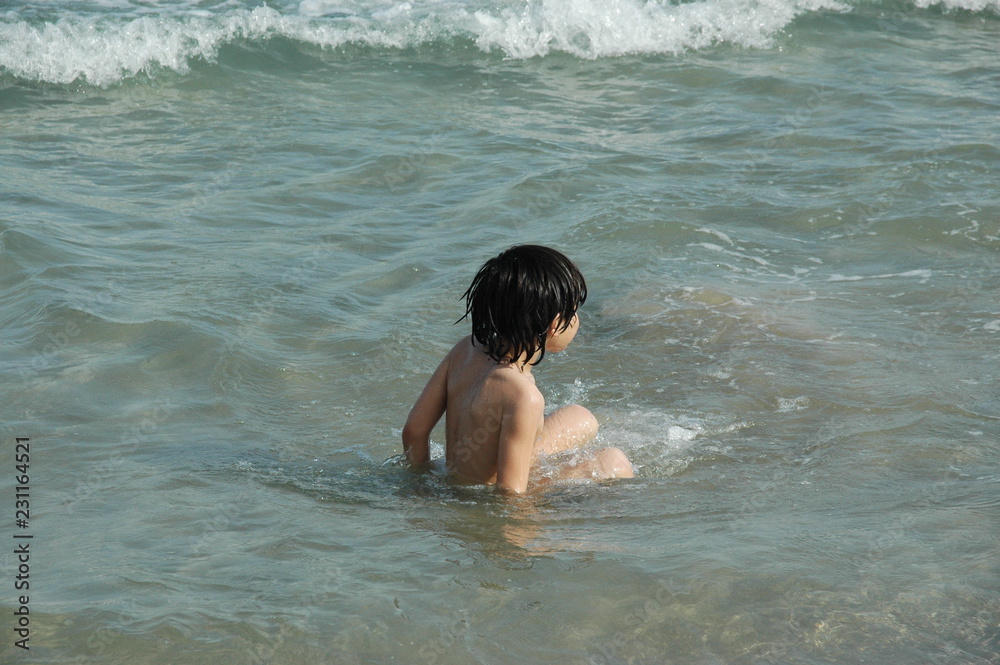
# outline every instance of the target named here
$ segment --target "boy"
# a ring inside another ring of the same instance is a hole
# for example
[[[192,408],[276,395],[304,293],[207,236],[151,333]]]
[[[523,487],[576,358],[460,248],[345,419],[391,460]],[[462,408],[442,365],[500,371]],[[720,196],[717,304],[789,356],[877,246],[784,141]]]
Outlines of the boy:
[[[535,384],[532,369],[546,353],[563,351],[573,339],[580,325],[577,310],[587,298],[586,283],[576,266],[560,252],[543,246],[523,245],[508,249],[484,264],[465,293],[466,315],[472,319],[472,334],[459,341],[435,370],[409,414],[402,435],[404,451],[413,466],[425,466],[429,461],[429,436],[442,414],[446,414],[446,468],[458,481],[491,484],[502,494],[521,494],[527,489],[530,472],[540,457],[584,445],[595,439],[599,425],[593,415],[581,405],[571,405],[544,416],[544,399]],[[589,459],[559,467],[559,478],[629,478],[634,473],[625,453],[614,447],[597,450]]]

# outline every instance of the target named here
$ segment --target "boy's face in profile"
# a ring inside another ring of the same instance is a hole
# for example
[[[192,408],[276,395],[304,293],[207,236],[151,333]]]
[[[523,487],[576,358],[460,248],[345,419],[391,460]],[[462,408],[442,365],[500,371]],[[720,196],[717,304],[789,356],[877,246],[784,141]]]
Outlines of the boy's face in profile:
[[[562,322],[561,318],[557,318],[553,324],[554,328],[552,333],[546,341],[545,348],[546,352],[560,352],[566,348],[572,341],[578,331],[580,322],[578,314],[574,314],[568,327],[564,330],[559,330],[562,326]]]

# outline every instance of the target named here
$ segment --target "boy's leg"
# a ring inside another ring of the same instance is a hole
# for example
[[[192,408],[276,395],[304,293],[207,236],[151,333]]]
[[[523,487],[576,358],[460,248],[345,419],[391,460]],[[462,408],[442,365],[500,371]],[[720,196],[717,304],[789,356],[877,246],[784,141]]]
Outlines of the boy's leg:
[[[570,405],[557,410],[545,418],[542,433],[536,453],[540,455],[549,455],[584,446],[595,439],[598,431],[598,423],[590,411],[580,405]],[[557,475],[561,479],[584,478],[600,479],[629,478],[634,476],[632,465],[623,451],[617,448],[605,448],[594,451],[586,460],[559,465]]]
[[[550,455],[588,444],[595,439],[598,431],[598,423],[592,413],[587,409],[578,405],[568,405],[557,410],[545,417],[541,435],[536,450],[536,454]]]
[[[572,479],[583,478],[599,480],[619,478],[633,478],[634,474],[632,466],[624,452],[617,448],[603,448],[595,452],[592,457],[583,461],[562,465],[558,468],[557,477],[561,479]]]

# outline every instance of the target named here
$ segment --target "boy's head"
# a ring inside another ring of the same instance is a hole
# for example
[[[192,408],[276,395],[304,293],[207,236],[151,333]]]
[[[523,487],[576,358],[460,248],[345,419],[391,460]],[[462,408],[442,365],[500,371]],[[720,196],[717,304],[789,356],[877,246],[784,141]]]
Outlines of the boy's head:
[[[471,316],[473,339],[484,346],[490,357],[497,361],[524,359],[530,362],[538,352],[537,364],[544,355],[547,333],[554,321],[561,332],[569,327],[577,310],[586,300],[587,290],[584,278],[575,265],[563,254],[553,249],[536,245],[519,245],[506,250],[482,265],[463,297],[466,301],[466,314],[460,320]]]

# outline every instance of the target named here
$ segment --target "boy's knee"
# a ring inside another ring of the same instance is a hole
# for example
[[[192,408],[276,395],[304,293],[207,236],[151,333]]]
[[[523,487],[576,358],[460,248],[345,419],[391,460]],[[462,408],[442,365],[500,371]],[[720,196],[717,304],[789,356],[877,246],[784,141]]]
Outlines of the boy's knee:
[[[545,454],[551,454],[588,445],[596,438],[598,430],[598,424],[596,419],[590,411],[583,407],[575,404],[562,407],[544,418],[542,441],[539,451]]]
[[[583,433],[588,433],[592,437],[596,436],[599,428],[599,425],[594,415],[586,408],[577,404],[573,404],[565,408],[571,413],[566,414],[573,420],[570,421],[574,424],[574,428]]]
[[[620,448],[605,448],[600,451],[598,459],[601,467],[602,473],[606,478],[631,478],[635,475],[630,461],[625,453]]]

